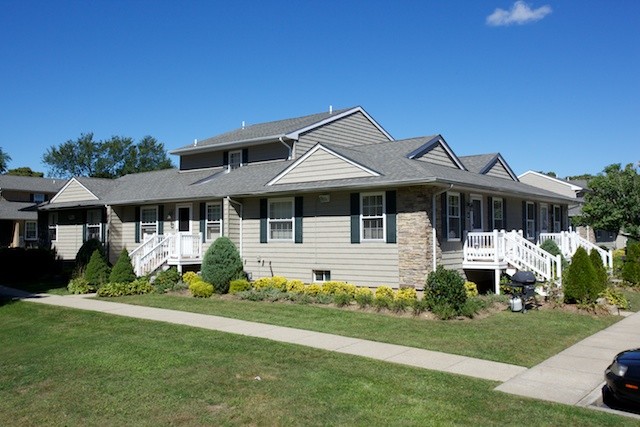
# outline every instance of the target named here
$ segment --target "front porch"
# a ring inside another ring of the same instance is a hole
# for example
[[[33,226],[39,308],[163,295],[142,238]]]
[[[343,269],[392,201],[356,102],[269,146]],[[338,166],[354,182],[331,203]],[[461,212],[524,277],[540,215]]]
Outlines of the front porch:
[[[150,274],[165,265],[177,266],[178,271],[182,274],[182,266],[187,265],[197,265],[202,263],[203,254],[202,233],[178,232],[160,235],[154,234],[138,247],[129,254],[132,261],[136,275],[140,276]]]

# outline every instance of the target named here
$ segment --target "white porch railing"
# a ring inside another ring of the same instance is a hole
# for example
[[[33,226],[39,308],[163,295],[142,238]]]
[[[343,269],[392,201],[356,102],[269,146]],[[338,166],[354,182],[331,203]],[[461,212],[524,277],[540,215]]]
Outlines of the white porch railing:
[[[572,258],[579,246],[582,247],[589,252],[592,250],[596,250],[599,254],[605,267],[611,269],[613,268],[613,258],[611,250],[607,251],[580,236],[576,231],[564,231],[559,233],[541,233],[539,237],[539,244],[542,244],[546,240],[553,240],[558,246],[563,256],[568,259]]]
[[[553,256],[527,240],[517,231],[509,232],[495,230],[491,232],[468,232],[463,248],[464,262],[489,262],[497,265],[501,263],[508,263],[518,268],[533,271],[540,279],[549,281],[561,279],[561,258]]]
[[[159,268],[170,260],[179,265],[183,262],[188,261],[193,262],[202,258],[202,242],[200,233],[175,233],[162,236],[155,235],[130,253],[136,275],[141,276],[151,273]]]

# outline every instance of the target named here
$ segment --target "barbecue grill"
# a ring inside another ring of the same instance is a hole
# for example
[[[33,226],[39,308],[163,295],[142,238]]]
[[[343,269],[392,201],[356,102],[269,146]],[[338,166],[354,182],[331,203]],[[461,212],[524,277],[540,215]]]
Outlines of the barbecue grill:
[[[535,299],[536,294],[535,290],[536,284],[536,279],[534,274],[529,271],[517,271],[511,278],[511,283],[508,285],[513,289],[511,298],[510,305],[512,311],[520,311],[525,314],[526,310],[526,305],[528,300],[533,300],[533,303],[537,310],[537,307]]]

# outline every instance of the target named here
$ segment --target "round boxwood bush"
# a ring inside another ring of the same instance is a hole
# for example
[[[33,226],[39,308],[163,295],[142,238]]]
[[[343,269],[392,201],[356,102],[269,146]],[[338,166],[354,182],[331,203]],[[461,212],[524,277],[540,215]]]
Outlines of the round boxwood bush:
[[[192,282],[189,286],[189,290],[194,297],[205,298],[209,298],[213,294],[214,286],[201,280]]]
[[[119,258],[113,268],[109,277],[109,282],[118,283],[130,283],[137,279],[133,269],[132,263],[127,250],[123,249],[120,254]]]
[[[448,270],[442,266],[438,266],[436,270],[430,273],[427,278],[424,292],[425,298],[432,310],[434,309],[439,310],[440,307],[449,306],[447,310],[447,315],[451,311],[459,314],[467,299],[466,289],[464,285],[465,281],[458,271]]]
[[[86,268],[85,272],[84,277],[88,284],[95,287],[99,287],[108,281],[110,271],[108,266],[103,256],[100,251],[96,249],[91,256],[90,260]]]
[[[220,237],[211,245],[205,254],[202,266],[202,278],[204,281],[212,284],[216,293],[227,293],[229,289],[229,285],[231,281],[243,277],[243,264],[237,249],[231,240],[226,237]]]
[[[565,302],[572,303],[577,302],[584,303],[593,302],[597,298],[599,286],[596,271],[585,249],[579,246],[572,258],[572,262],[567,270],[563,281],[564,295]]]
[[[82,269],[88,265],[93,254],[97,249],[102,256],[102,257],[106,259],[106,254],[105,249],[102,243],[97,239],[90,239],[83,243],[83,244],[78,251],[75,259],[76,263],[76,267]]]

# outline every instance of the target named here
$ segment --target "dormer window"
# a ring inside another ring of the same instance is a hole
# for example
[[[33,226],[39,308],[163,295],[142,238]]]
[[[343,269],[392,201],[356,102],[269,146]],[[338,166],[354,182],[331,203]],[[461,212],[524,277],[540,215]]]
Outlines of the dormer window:
[[[42,193],[34,193],[33,196],[33,202],[38,203],[43,203],[45,200],[45,195]]]
[[[242,166],[242,150],[239,150],[235,151],[230,151],[228,155],[229,156],[228,163],[229,170],[232,170],[238,168]]]

